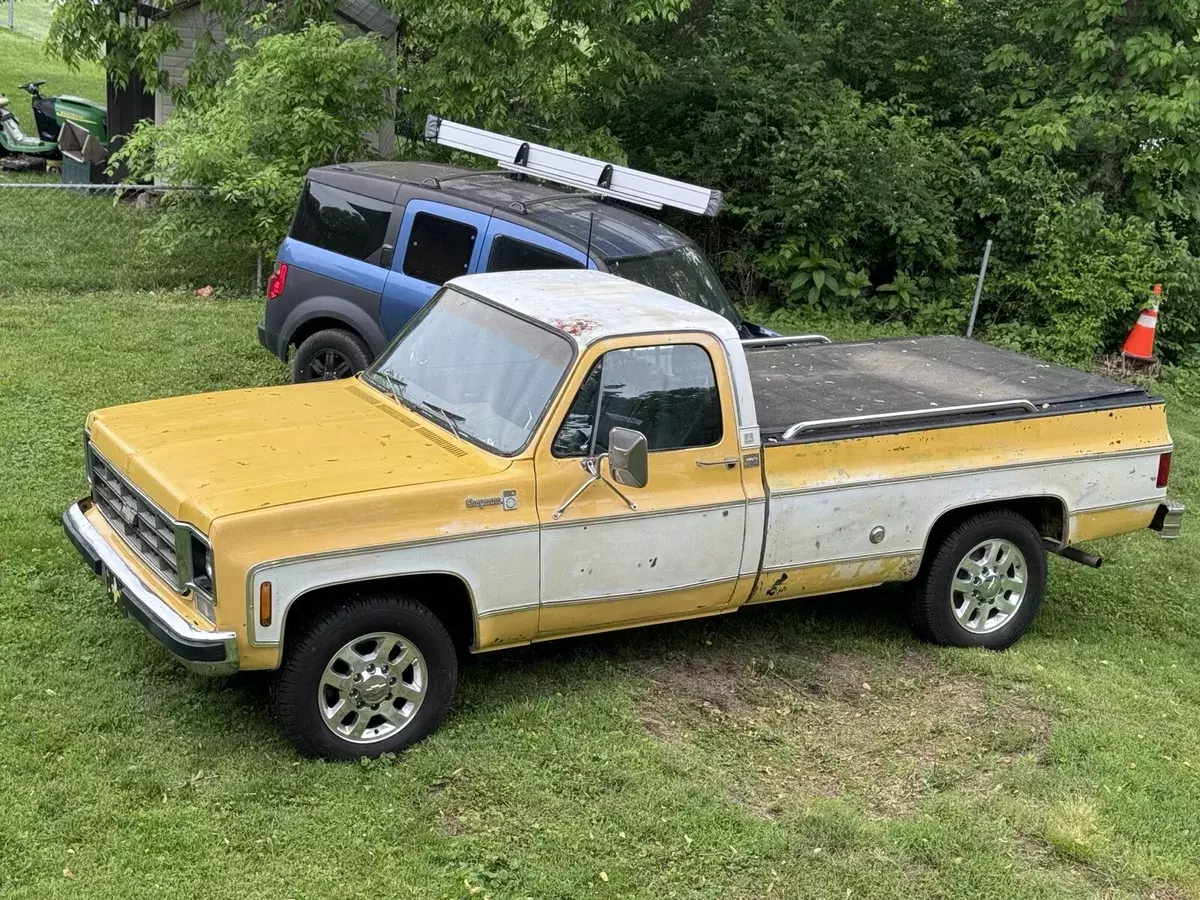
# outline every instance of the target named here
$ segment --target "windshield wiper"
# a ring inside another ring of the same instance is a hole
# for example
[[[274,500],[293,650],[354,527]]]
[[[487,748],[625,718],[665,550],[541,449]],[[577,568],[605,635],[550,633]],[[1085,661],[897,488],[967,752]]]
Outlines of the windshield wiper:
[[[461,440],[461,436],[454,420],[461,422],[466,422],[466,418],[428,401],[421,401],[421,405],[441,415],[441,416],[455,436]]]
[[[384,380],[388,385],[387,389],[396,403],[402,405],[402,397],[408,386],[408,381],[381,370],[373,373],[378,377]]]

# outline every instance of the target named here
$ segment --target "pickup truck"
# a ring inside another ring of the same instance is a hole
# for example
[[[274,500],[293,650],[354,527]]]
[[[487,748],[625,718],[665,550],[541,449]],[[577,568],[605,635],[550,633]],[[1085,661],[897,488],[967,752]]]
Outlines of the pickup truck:
[[[1048,551],[1097,564],[1077,543],[1145,528],[1177,536],[1184,508],[1165,497],[1172,447],[1161,401],[1137,388],[950,337],[835,344],[815,335],[745,340],[728,319],[689,302],[602,272],[561,270],[465,276],[449,282],[363,374],[353,379],[161,399],[92,412],[86,423],[86,466],[92,494],[64,512],[66,532],[121,606],[184,663],[201,671],[274,670],[273,701],[282,731],[302,753],[347,759],[399,750],[435,730],[453,700],[461,649],[481,652],[555,638],[732,612],[743,606],[907,581],[916,634],[944,645],[1004,649],[1025,633],[1044,599]]]

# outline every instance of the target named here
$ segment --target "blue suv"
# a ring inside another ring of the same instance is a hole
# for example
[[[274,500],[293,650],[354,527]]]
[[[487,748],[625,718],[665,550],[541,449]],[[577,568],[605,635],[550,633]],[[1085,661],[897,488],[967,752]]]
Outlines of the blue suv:
[[[365,368],[446,280],[469,273],[534,269],[589,268],[610,272],[694,302],[727,317],[747,338],[769,336],[774,333],[742,320],[704,255],[686,236],[664,224],[619,205],[515,174],[409,161],[342,164],[311,170],[267,286],[264,318],[257,328],[261,344],[285,362],[291,357],[292,379],[297,382],[348,377]]]

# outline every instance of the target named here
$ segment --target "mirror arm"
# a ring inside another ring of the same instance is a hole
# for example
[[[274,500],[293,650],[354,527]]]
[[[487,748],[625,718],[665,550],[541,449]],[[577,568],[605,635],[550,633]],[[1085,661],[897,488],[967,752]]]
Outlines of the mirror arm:
[[[632,501],[611,481],[602,474],[601,469],[603,460],[607,457],[607,453],[602,455],[581,460],[581,465],[591,476],[568,498],[558,507],[552,515],[553,520],[559,520],[567,509],[589,486],[598,481],[607,485],[633,512],[638,509],[637,504]]]

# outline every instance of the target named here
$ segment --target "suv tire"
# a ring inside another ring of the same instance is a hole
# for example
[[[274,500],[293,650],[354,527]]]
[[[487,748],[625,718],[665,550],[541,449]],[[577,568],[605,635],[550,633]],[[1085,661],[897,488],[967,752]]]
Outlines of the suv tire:
[[[369,349],[357,335],[347,330],[334,328],[319,331],[308,337],[298,346],[292,361],[292,383],[304,383],[313,381],[332,380],[350,377],[365,369],[371,361]]]
[[[1027,631],[1043,601],[1046,582],[1046,551],[1039,533],[1029,520],[1007,509],[974,515],[945,535],[938,546],[929,548],[933,555],[916,581],[910,609],[911,624],[918,636],[935,644],[1000,650],[1009,647]]]
[[[400,751],[432,733],[440,724],[455,697],[458,667],[456,649],[444,625],[429,608],[409,597],[367,593],[319,612],[286,647],[284,659],[273,680],[274,708],[282,733],[302,755],[347,760]]]

